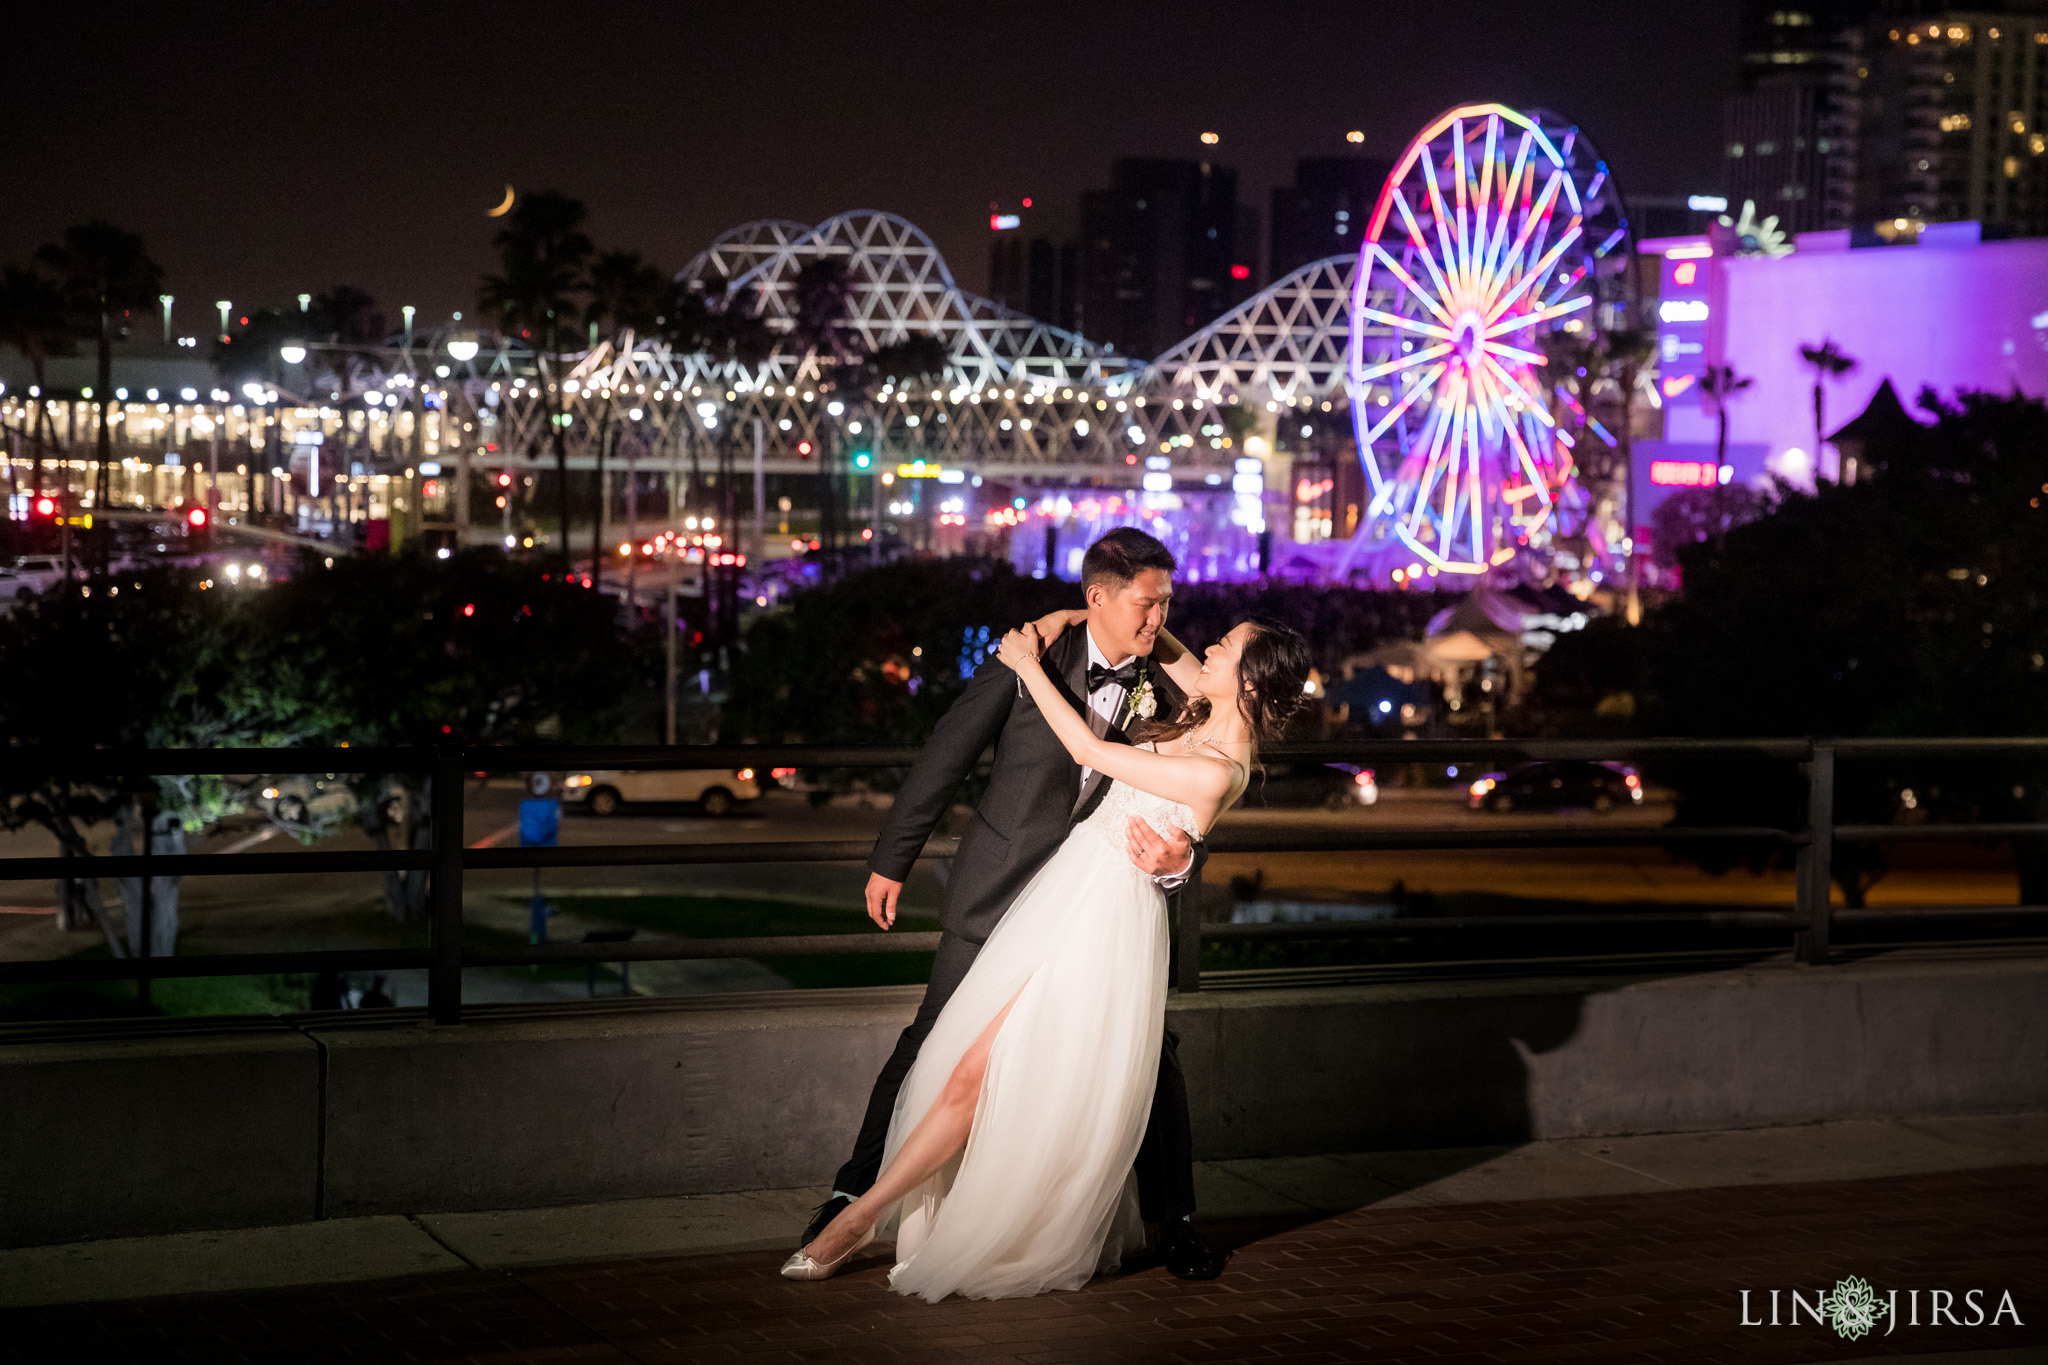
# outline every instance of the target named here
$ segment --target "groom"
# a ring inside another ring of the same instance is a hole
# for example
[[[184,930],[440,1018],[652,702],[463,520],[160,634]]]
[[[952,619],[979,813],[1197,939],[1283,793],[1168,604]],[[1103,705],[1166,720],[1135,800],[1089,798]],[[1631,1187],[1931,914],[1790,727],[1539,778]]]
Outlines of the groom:
[[[1076,823],[1092,812],[1108,785],[1103,775],[1075,764],[1009,668],[990,658],[939,723],[896,796],[890,815],[869,860],[868,913],[885,930],[893,925],[902,885],[961,782],[992,743],[997,753],[988,788],[962,838],[947,886],[941,939],[924,999],[876,1080],[854,1150],[802,1240],[807,1246],[840,1210],[875,1184],[897,1093],[942,1009],[1009,905]],[[1175,715],[1184,697],[1162,672],[1147,665],[1170,602],[1175,561],[1163,543],[1128,526],[1112,530],[1090,547],[1083,560],[1083,587],[1090,615],[1084,626],[1066,629],[1045,652],[1046,670],[1097,733],[1121,740],[1135,714]],[[1172,1272],[1187,1279],[1213,1279],[1230,1256],[1210,1251],[1195,1230],[1191,1132],[1185,1083],[1177,1060],[1177,1037],[1169,1027],[1163,1035],[1158,1082],[1145,1136],[1135,1164],[1142,1218],[1158,1226],[1158,1249]],[[1206,850],[1177,829],[1164,836],[1133,819],[1130,860],[1168,892],[1182,885],[1206,857]]]

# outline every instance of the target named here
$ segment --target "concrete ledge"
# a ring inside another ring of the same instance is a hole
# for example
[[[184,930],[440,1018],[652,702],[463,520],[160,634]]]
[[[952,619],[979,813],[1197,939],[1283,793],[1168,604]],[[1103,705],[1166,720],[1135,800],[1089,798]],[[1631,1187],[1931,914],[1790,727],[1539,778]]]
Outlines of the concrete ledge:
[[[520,1008],[475,1012],[474,1022],[451,1028],[357,1014],[307,1026],[328,1053],[325,1209],[329,1217],[378,1212],[497,1209],[616,1198],[788,1187],[828,1179],[858,1127],[872,1080],[915,1011],[919,988],[766,995],[710,1007],[703,1000],[600,1010]]]
[[[497,1210],[824,1185],[850,1145],[872,1079],[919,1000],[918,988],[478,1008],[461,1027],[435,1028],[414,1011],[0,1030],[0,1246],[352,1216]],[[1211,1161],[1438,1148],[2048,1109],[2048,955],[2006,949],[1908,951],[1816,970],[1777,964],[1651,979],[1549,977],[1205,993],[1170,1003],[1194,1102],[1197,1157]]]
[[[1655,979],[1555,978],[1207,993],[1174,999],[1169,1018],[1181,1036],[1199,1155],[1209,1159],[1802,1124],[1826,1120],[2033,1110],[2048,1106],[2048,961],[2033,953],[1929,949],[1814,969],[1783,963]]]
[[[273,1224],[315,1217],[319,1161],[319,1058],[316,1044],[284,1021],[266,1017],[6,1026],[0,1033],[0,1246],[202,1228]]]

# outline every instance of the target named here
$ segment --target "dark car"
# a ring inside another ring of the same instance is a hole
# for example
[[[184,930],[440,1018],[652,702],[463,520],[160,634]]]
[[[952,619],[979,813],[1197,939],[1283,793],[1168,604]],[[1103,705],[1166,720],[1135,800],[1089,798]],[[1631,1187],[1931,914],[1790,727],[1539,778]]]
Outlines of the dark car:
[[[1634,769],[1618,763],[1569,760],[1533,764],[1510,774],[1488,773],[1470,785],[1470,808],[1499,812],[1585,808],[1601,813],[1642,802],[1642,784]]]
[[[1348,764],[1297,763],[1268,765],[1263,776],[1254,771],[1242,805],[1249,808],[1319,806],[1334,810],[1375,804],[1378,793],[1373,771]]]

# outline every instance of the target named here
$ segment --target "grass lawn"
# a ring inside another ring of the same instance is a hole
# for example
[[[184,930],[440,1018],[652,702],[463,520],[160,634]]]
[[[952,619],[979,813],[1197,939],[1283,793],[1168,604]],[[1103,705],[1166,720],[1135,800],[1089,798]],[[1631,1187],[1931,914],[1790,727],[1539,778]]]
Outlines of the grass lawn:
[[[864,933],[881,934],[862,912],[775,901],[712,896],[579,897],[568,895],[552,897],[563,913],[615,922],[666,935],[702,938]],[[800,989],[912,984],[928,981],[933,955],[928,952],[878,952],[858,954],[779,954],[762,958],[762,963]],[[941,925],[935,917],[899,915],[898,928],[905,931],[936,931]]]

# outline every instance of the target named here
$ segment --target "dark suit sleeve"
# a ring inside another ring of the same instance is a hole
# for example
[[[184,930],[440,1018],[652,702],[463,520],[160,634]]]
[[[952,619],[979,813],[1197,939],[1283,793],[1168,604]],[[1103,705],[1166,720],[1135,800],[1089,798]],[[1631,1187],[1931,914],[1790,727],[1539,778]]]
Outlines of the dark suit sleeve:
[[[957,789],[984,751],[996,740],[1009,716],[1016,694],[1016,674],[991,656],[979,667],[964,693],[942,717],[896,795],[887,820],[868,861],[870,870],[894,881],[905,881],[923,846],[947,810]]]

